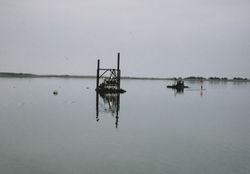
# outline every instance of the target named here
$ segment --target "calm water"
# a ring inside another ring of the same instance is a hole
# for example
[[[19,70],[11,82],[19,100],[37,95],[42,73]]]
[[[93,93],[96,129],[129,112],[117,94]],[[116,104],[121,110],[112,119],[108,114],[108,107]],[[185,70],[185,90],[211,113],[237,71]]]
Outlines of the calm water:
[[[134,174],[246,174],[250,174],[250,83],[235,83],[231,82],[223,83],[204,83],[205,90],[201,92],[199,83],[186,83],[190,88],[181,93],[177,93],[165,87],[172,81],[126,80],[122,81],[122,87],[128,91],[120,96],[120,106],[114,105],[117,98],[112,96],[103,98],[99,95],[98,118],[96,114],[96,104],[95,79],[62,79],[52,78],[48,79],[30,78],[0,78],[0,173],[7,174]],[[58,95],[53,95],[54,90],[58,90]],[[119,107],[119,115],[114,111]]]

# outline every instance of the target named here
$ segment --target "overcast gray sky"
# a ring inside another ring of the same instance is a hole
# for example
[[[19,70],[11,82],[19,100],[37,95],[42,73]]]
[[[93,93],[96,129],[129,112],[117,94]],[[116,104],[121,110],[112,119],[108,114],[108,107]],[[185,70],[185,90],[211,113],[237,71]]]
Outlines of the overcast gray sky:
[[[40,74],[68,74],[91,75],[96,73],[96,60],[100,58],[102,67],[116,67],[116,53],[121,51],[121,64],[122,74],[126,76],[150,76],[161,77],[188,76],[192,75],[209,77],[210,76],[241,76],[250,78],[250,0],[244,0],[0,0],[0,71],[33,73]]]

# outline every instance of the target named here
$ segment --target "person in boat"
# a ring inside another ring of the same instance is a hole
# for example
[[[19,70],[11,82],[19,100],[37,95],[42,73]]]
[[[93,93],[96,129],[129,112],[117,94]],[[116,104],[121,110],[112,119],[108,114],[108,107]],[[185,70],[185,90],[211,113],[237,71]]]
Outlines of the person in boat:
[[[189,87],[184,85],[184,82],[180,77],[176,82],[175,84],[167,86],[169,88],[180,89],[187,88]]]
[[[184,82],[180,77],[177,81],[176,86],[177,87],[184,87]]]

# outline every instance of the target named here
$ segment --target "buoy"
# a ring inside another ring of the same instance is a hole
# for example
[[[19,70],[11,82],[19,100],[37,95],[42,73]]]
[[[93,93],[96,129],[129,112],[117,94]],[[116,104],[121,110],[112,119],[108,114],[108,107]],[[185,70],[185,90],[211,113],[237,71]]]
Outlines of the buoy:
[[[58,91],[54,90],[53,93],[54,95],[58,95]]]

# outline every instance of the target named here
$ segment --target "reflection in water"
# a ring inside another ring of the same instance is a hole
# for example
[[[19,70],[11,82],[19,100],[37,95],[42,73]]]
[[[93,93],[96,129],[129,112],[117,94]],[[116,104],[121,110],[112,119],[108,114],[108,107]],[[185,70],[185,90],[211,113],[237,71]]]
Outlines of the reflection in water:
[[[183,95],[184,94],[184,90],[189,91],[194,91],[201,92],[199,93],[201,97],[203,96],[203,92],[205,89],[203,86],[203,81],[200,81],[200,87],[199,88],[195,88],[191,87],[184,89],[186,88],[172,88],[173,92],[174,90],[174,94],[175,96],[179,95]],[[194,82],[191,83],[196,84]]]
[[[98,122],[100,120],[99,115],[99,113],[111,113],[112,116],[115,117],[115,125],[117,129],[118,127],[119,115],[120,99],[120,94],[118,93],[102,93],[96,92],[96,121]],[[102,99],[100,102],[99,97],[99,95]]]
[[[180,89],[172,89],[174,90],[174,94],[175,96],[178,95],[182,95],[184,92],[184,88]]]
[[[236,86],[240,86],[250,84],[249,81],[233,81],[233,85]]]
[[[222,85],[226,86],[228,83],[228,81],[218,80],[210,80],[208,81],[209,85]]]
[[[175,82],[175,83],[171,85],[167,85],[167,88],[170,88],[174,90],[175,96],[178,94],[182,94],[184,92],[184,88],[189,88],[189,87],[184,85],[184,81],[180,78],[176,81]]]

